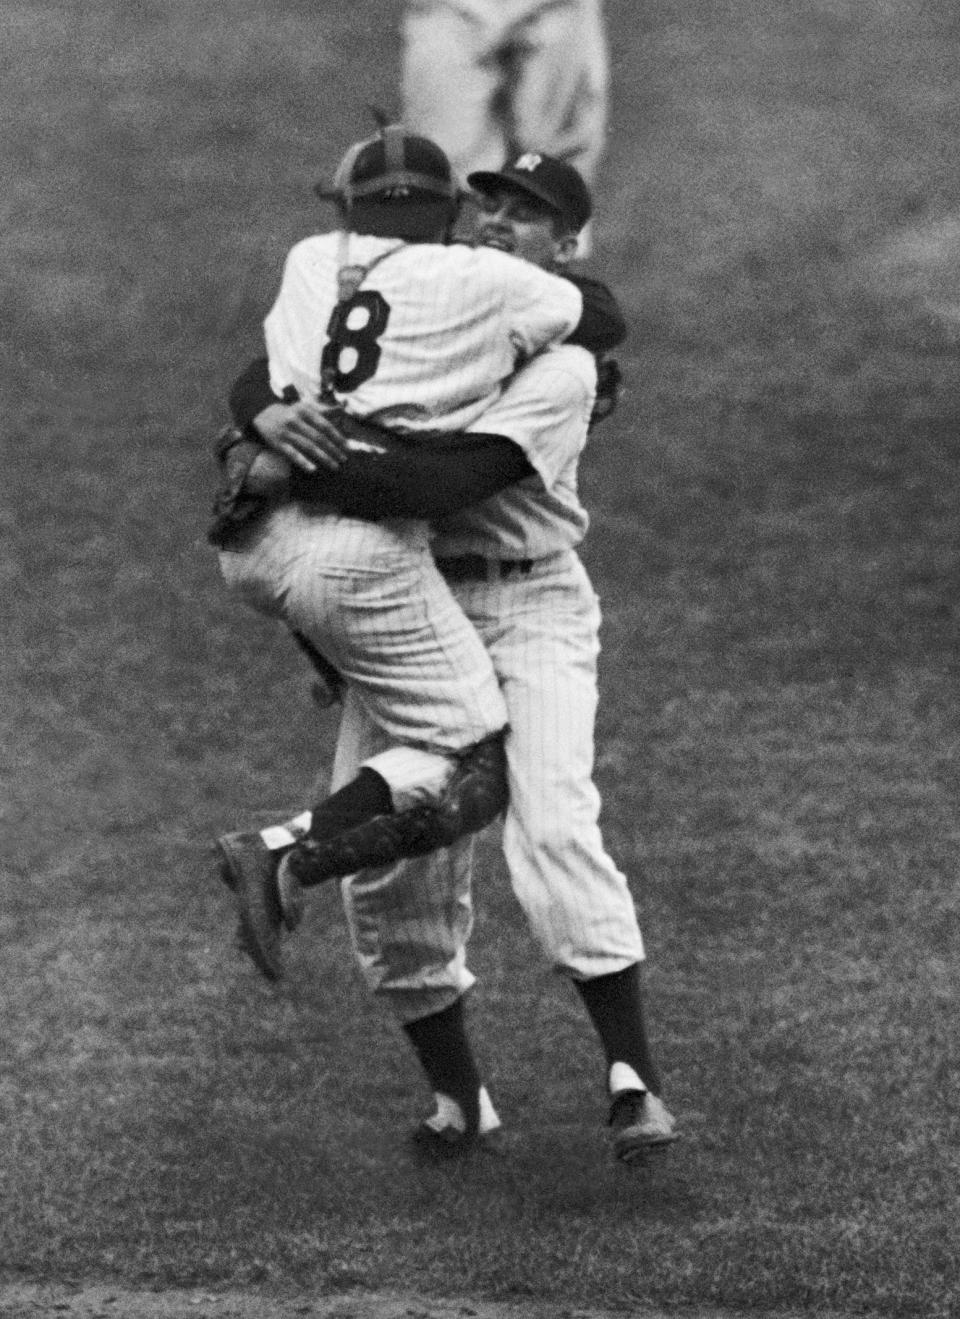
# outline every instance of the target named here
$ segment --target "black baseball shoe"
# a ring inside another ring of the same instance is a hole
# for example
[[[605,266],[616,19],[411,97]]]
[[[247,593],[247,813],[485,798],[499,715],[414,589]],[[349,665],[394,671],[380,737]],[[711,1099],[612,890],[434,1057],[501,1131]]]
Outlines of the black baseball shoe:
[[[468,1134],[451,1125],[438,1130],[429,1125],[428,1119],[412,1132],[411,1140],[418,1154],[432,1161],[442,1161],[460,1159],[477,1154],[503,1157],[507,1152],[508,1141],[502,1128]]]
[[[658,1097],[644,1090],[625,1090],[611,1096],[609,1119],[614,1157],[625,1164],[636,1165],[644,1162],[647,1154],[660,1150],[679,1139],[679,1134],[675,1129],[675,1120]]]
[[[239,914],[238,946],[249,955],[258,969],[269,981],[282,979],[284,972],[281,945],[282,916],[276,884],[277,854],[266,847],[259,834],[238,832],[220,836],[217,841],[221,878],[235,892]]]
[[[301,923],[304,912],[304,888],[292,858],[295,849],[292,848],[281,855],[276,874],[276,887],[281,916],[284,926],[291,932],[295,931]]]
[[[488,1097],[482,1093],[473,1122],[464,1127],[462,1111],[448,1100],[438,1096],[436,1112],[421,1122],[411,1135],[411,1140],[418,1153],[432,1160],[446,1160],[462,1158],[474,1153],[501,1154],[505,1152],[505,1140],[502,1125]]]

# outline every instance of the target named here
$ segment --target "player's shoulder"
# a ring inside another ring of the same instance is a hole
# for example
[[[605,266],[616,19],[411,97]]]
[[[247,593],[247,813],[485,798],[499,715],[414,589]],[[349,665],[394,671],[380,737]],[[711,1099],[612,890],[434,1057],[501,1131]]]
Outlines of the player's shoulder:
[[[334,230],[311,234],[301,239],[292,246],[288,254],[288,260],[300,263],[308,263],[312,260],[343,260],[362,264],[387,254],[397,247],[398,240],[369,235],[361,235]]]
[[[308,254],[314,251],[327,251],[333,247],[337,239],[337,235],[332,232],[322,232],[309,234],[295,242],[289,250],[290,256]]]
[[[325,263],[335,259],[335,235],[330,233],[318,233],[309,235],[295,242],[288,251],[285,263],[288,271],[308,270],[320,263]]]
[[[414,250],[425,259],[447,266],[453,269],[468,270],[481,268],[486,264],[484,258],[490,254],[489,249],[480,248],[463,241],[453,241],[445,244],[427,243],[417,243]]]
[[[401,261],[406,265],[439,272],[448,271],[459,275],[468,268],[468,262],[463,261],[461,246],[434,242],[415,242],[405,244],[399,251]]]
[[[524,281],[546,286],[556,284],[563,285],[569,283],[557,274],[545,270],[529,261],[498,249],[480,245],[476,246],[463,243],[453,243],[445,249],[451,256],[453,262],[480,278],[486,277],[495,282],[510,284]]]

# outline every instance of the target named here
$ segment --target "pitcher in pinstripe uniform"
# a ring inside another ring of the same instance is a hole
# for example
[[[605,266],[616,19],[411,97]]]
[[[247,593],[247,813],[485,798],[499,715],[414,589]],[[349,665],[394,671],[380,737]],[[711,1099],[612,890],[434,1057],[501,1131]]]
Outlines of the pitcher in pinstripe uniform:
[[[443,243],[457,212],[459,191],[444,153],[430,141],[388,124],[346,152],[331,189],[320,191],[340,209],[341,229],[298,242],[287,257],[281,288],[264,324],[271,383],[275,395],[339,408],[429,444],[432,435],[462,431],[500,394],[503,383],[528,356],[568,335],[581,317],[582,296],[570,282],[505,254]],[[441,790],[454,772],[457,755],[503,731],[507,715],[490,660],[431,561],[426,523],[412,518],[372,521],[347,517],[321,502],[278,498],[293,476],[282,454],[256,459],[248,474],[252,487],[276,500],[237,543],[221,546],[220,569],[228,585],[257,610],[279,618],[338,671],[391,744],[342,790],[333,811],[340,824],[370,810],[395,810]],[[239,904],[243,944],[266,975],[281,975],[278,911],[259,871],[222,847]],[[315,811],[310,831],[320,831],[321,817]]]
[[[502,840],[514,892],[549,963],[576,986],[602,1045],[615,1157],[630,1164],[677,1139],[676,1123],[661,1099],[661,1079],[646,1033],[640,971],[646,953],[627,880],[605,850],[598,823],[600,799],[592,777],[600,614],[598,601],[576,551],[589,523],[577,492],[577,464],[587,436],[596,381],[595,361],[582,347],[553,347],[527,364],[476,426],[507,440],[525,464],[499,493],[436,522],[433,549],[438,565],[491,656],[508,710],[507,752],[510,796]],[[472,843],[466,839],[444,854],[356,874],[342,888],[358,962],[374,994],[401,1022],[434,1091],[437,1109],[416,1131],[417,1144],[434,1154],[457,1155],[493,1143],[501,1124],[470,1047],[463,1002],[474,981],[466,961],[471,925]],[[477,239],[549,267],[565,261],[585,213],[569,206],[558,184],[568,166],[528,153],[501,171],[472,175],[470,181],[484,198]],[[334,768],[334,783],[343,782],[382,744],[382,734],[348,690]]]

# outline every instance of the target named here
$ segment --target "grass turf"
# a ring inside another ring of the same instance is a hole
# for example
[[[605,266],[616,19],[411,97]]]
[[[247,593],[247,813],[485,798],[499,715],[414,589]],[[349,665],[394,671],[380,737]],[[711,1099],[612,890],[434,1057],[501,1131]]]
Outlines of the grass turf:
[[[316,221],[308,186],[366,126],[363,102],[395,98],[396,30],[374,3],[7,4],[3,20],[4,197],[1,362],[7,386],[4,598],[4,990],[0,1257],[6,1276],[322,1288],[382,1287],[624,1305],[646,1301],[947,1315],[957,1298],[957,970],[956,366],[958,21],[946,3],[717,4],[609,1],[616,102],[597,225],[599,262],[630,313],[627,401],[591,442],[582,482],[594,519],[585,555],[606,606],[598,766],[607,838],[633,881],[651,950],[649,982],[659,1049],[687,1139],[658,1170],[627,1178],[606,1161],[598,1059],[573,995],[537,964],[491,847],[475,944],[477,1037],[503,1112],[521,1138],[510,1160],[443,1169],[418,1168],[399,1139],[424,1096],[413,1064],[356,982],[333,892],[321,894],[284,991],[271,994],[229,949],[229,903],[204,870],[201,842],[251,808],[297,802],[329,748],[333,719],[304,713],[305,675],[287,642],[225,599],[202,535],[211,475],[205,440],[231,373],[254,347],[285,247]]]

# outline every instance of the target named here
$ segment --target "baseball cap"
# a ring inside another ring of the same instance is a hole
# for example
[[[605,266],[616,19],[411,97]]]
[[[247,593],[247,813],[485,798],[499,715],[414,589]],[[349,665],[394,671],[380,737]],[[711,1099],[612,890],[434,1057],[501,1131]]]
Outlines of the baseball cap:
[[[525,152],[497,171],[479,171],[467,175],[468,185],[483,194],[501,191],[524,193],[538,199],[554,210],[573,231],[579,232],[591,217],[592,203],[589,190],[577,170],[565,161],[541,153]]]
[[[319,184],[313,189],[317,195],[327,200],[337,200],[349,209],[357,202],[381,203],[402,202],[420,197],[454,199],[460,194],[449,160],[440,147],[427,138],[407,132],[401,124],[382,125],[376,134],[351,146],[339,164],[330,188]]]

